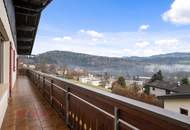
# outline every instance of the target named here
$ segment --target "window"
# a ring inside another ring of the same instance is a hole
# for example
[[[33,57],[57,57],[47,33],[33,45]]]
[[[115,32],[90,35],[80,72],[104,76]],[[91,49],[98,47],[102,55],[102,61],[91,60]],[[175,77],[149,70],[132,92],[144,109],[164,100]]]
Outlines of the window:
[[[180,108],[180,113],[184,115],[187,115],[188,117],[188,110],[183,108]]]
[[[153,86],[152,90],[154,91],[155,89]]]
[[[166,90],[166,94],[170,94],[170,90]]]

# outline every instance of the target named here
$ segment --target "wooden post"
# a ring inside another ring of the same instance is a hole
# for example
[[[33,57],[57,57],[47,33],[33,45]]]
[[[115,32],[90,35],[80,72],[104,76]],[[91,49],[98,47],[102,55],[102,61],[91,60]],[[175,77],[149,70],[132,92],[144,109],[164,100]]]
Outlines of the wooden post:
[[[40,74],[38,74],[38,87],[40,87]]]
[[[50,93],[50,97],[51,105],[53,105],[53,80],[51,80]]]
[[[43,85],[42,90],[43,96],[45,93],[45,89],[44,91],[45,87],[45,77],[43,77]]]
[[[116,107],[114,107],[114,117],[115,115],[114,122],[114,130],[119,130],[118,123],[119,123],[119,119],[118,108]]]
[[[67,90],[65,98],[66,106],[66,124],[69,125],[69,87],[67,87]]]

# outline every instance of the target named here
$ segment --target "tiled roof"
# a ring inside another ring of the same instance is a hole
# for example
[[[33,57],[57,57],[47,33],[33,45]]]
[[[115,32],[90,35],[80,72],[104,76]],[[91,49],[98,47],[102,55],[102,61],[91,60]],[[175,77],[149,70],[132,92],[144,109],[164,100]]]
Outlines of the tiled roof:
[[[173,93],[175,94],[171,94],[157,97],[160,99],[184,99],[189,98],[190,100],[190,93]]]
[[[149,83],[145,84],[150,87],[160,88],[161,89],[168,90],[179,93],[185,93],[189,92],[190,94],[190,84],[189,86],[187,85],[178,85],[178,83],[166,81],[157,81],[159,80]]]

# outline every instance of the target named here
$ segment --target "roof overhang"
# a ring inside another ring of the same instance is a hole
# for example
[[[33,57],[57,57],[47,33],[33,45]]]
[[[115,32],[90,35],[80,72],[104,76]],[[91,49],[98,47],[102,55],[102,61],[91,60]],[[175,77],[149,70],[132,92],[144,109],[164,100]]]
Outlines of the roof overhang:
[[[190,93],[175,93],[166,95],[160,96],[158,96],[158,99],[168,100],[169,99],[189,99],[190,97]]]
[[[20,55],[30,55],[32,51],[33,46],[35,39],[38,26],[42,10],[53,0],[13,0],[13,3],[15,7],[16,26],[17,40],[17,53]]]

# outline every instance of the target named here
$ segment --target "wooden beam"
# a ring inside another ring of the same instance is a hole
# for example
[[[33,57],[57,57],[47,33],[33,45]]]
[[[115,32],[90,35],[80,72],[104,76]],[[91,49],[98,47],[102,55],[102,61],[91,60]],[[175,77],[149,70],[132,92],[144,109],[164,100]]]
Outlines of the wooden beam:
[[[49,0],[42,1],[36,2],[38,1],[32,2],[28,2],[30,1],[26,2],[19,0],[14,0],[14,4],[16,8],[24,9],[24,10],[36,12],[41,12],[46,6],[49,2]]]
[[[16,15],[20,15],[29,16],[36,17],[36,16],[40,14],[38,13],[31,13],[27,12],[29,13],[16,11]]]
[[[41,2],[40,3],[38,2],[33,3],[35,2],[32,3],[27,1],[26,2],[21,0],[14,0],[14,4],[16,8],[17,6],[23,8],[34,9],[38,9],[42,7]]]
[[[17,51],[18,55],[30,55],[30,53],[31,55],[30,50],[26,49],[19,49],[18,47]]]
[[[36,28],[32,26],[20,25],[21,26],[17,26],[17,30],[24,31],[34,31]]]
[[[17,44],[17,46],[32,46],[32,42],[28,42],[18,41]]]
[[[18,8],[29,11],[37,12],[41,12],[43,8],[38,8],[34,9],[29,7],[25,7],[17,5],[14,6],[17,8]]]
[[[29,42],[33,41],[33,38],[29,38],[21,37],[22,38],[17,38],[17,41]]]
[[[18,46],[18,49],[21,50],[30,50],[31,48],[31,46]]]

